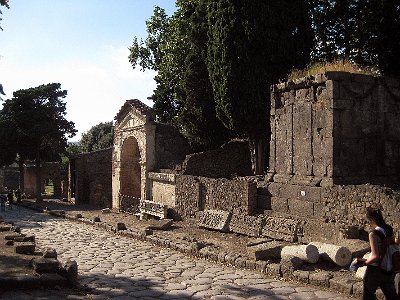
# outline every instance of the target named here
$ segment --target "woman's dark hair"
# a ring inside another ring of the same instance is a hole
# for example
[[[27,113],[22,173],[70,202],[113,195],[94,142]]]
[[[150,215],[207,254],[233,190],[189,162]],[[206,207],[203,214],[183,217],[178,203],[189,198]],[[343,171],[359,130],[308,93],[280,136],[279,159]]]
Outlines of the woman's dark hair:
[[[368,208],[367,207],[366,217],[368,220],[372,220],[380,227],[384,229],[388,237],[393,235],[393,228],[385,222],[380,209]]]

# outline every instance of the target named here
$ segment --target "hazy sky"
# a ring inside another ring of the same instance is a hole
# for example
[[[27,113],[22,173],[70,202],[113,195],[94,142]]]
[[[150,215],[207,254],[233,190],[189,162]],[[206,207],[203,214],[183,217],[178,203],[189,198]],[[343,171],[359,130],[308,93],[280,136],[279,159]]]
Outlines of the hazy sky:
[[[11,98],[14,91],[58,81],[62,88],[68,90],[67,103],[67,119],[74,122],[79,133],[73,140],[79,140],[82,133],[98,123],[112,120],[126,99],[138,99],[152,106],[152,102],[146,99],[150,95],[155,87],[154,72],[143,72],[138,68],[134,70],[128,62],[128,49],[134,37],[143,38],[147,35],[145,22],[152,15],[154,6],[163,7],[170,16],[175,10],[175,0],[18,0],[9,0],[10,9],[0,7],[3,13],[1,25],[5,31],[0,31],[0,81],[3,85],[5,93],[4,99]]]

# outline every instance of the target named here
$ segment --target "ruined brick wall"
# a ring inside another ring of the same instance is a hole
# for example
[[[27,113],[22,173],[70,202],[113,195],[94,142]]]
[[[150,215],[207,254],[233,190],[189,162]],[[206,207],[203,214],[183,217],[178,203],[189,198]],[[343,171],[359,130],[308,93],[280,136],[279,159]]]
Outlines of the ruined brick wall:
[[[250,154],[249,146],[247,141],[235,140],[227,143],[217,149],[209,151],[192,154],[187,156],[183,164],[181,174],[207,177],[214,178],[231,178],[237,176],[248,176],[253,175]]]
[[[271,97],[271,126],[272,134],[270,148],[270,172],[275,173],[274,181],[329,186],[336,184],[359,184],[368,183],[394,185],[400,183],[400,127],[397,122],[400,118],[400,82],[394,80],[364,75],[339,72],[329,72],[325,74],[273,86]]]
[[[253,214],[257,204],[257,187],[255,182],[244,180],[239,180],[217,179],[202,177],[197,177],[185,175],[180,175],[176,177],[176,209],[179,215],[183,217],[193,217],[197,211],[204,210],[222,210],[231,212],[240,215],[249,215]]]
[[[156,169],[174,169],[176,165],[180,165],[184,160],[187,154],[190,153],[190,147],[188,142],[179,132],[176,128],[170,125],[166,124],[156,123],[155,136],[155,141]]]
[[[70,182],[74,180],[76,203],[89,203],[100,208],[111,207],[112,201],[112,172],[111,168],[112,148],[106,149],[88,153],[80,154],[74,158],[74,173],[70,178]]]

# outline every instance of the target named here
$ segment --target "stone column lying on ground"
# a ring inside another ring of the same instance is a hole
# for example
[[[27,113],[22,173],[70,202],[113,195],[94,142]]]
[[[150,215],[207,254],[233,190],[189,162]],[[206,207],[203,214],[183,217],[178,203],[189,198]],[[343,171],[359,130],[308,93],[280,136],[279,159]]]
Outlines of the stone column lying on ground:
[[[312,263],[316,263],[319,259],[319,255],[318,248],[313,245],[310,244],[306,245],[295,245],[283,247],[281,254],[282,259],[288,258],[288,257],[292,256],[297,257],[306,262]]]
[[[332,244],[323,243],[319,242],[313,242],[309,244],[311,244],[316,246],[317,247],[321,257],[323,260],[335,263],[337,265],[342,267],[350,264],[351,263],[352,255],[349,249],[345,247]]]

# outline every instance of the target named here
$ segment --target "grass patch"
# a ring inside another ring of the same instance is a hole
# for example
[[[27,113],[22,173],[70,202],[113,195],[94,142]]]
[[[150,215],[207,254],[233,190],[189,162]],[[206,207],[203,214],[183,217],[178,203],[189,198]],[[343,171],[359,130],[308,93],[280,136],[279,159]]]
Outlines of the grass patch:
[[[319,74],[323,74],[330,71],[336,71],[354,73],[359,74],[372,75],[376,76],[379,75],[378,70],[372,67],[363,67],[356,64],[348,60],[344,59],[341,59],[330,62],[319,62],[311,64],[310,66],[302,70],[296,69],[291,70],[288,76],[288,80],[293,80],[310,76]]]

